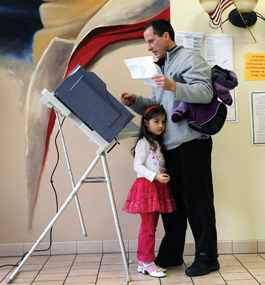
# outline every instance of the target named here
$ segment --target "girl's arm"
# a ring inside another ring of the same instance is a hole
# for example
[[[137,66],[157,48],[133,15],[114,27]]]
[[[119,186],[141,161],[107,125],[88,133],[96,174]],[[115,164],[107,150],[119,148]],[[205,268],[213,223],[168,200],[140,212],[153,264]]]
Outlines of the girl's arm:
[[[134,169],[138,174],[139,176],[144,177],[150,181],[152,182],[154,180],[157,173],[151,170],[145,166],[145,163],[148,156],[149,150],[150,145],[144,140],[139,140],[135,148],[134,168]]]

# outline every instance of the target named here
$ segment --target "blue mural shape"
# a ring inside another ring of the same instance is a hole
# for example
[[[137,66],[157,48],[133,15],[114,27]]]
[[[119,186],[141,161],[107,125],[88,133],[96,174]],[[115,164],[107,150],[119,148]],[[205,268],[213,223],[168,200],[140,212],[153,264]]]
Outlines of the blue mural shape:
[[[32,52],[32,45],[34,33],[38,30],[43,28],[40,18],[39,7],[45,1],[37,0],[0,0],[0,55],[9,55],[17,59],[22,60],[27,60],[31,58]]]

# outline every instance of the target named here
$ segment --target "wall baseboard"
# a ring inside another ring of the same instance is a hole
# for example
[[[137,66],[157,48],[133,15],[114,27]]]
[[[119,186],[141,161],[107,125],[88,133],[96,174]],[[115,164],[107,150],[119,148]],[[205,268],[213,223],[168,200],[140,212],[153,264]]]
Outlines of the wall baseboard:
[[[102,241],[82,241],[60,242],[53,242],[51,247],[49,250],[49,243],[44,242],[40,244],[32,255],[49,255],[72,254],[102,253],[110,253],[121,252],[120,245],[118,240],[104,240]],[[265,240],[238,240],[234,241],[218,241],[218,250],[219,254],[265,253]],[[28,243],[18,243],[14,244],[0,244],[0,257],[13,256],[21,256],[30,250],[34,244]],[[138,239],[132,239],[130,240],[124,240],[124,245],[126,252],[137,252]],[[194,255],[195,251],[195,243],[186,243],[184,253],[184,255]],[[155,250],[158,251],[161,239],[156,239],[156,246]]]

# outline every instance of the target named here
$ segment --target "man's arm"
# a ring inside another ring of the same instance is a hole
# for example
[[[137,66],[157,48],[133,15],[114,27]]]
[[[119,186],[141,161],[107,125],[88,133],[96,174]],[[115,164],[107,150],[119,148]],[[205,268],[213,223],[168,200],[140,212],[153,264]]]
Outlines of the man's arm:
[[[152,76],[151,79],[154,79],[157,85],[157,87],[162,89],[166,91],[170,91],[174,93],[176,92],[176,83],[171,81],[163,74],[159,74]]]
[[[124,92],[120,94],[120,101],[122,105],[126,106],[130,106],[130,105],[134,104],[135,100],[135,95],[131,93],[125,92]]]
[[[208,64],[202,57],[195,53],[188,53],[182,57],[180,65],[180,74],[177,76],[182,79],[182,82],[177,82],[175,95],[176,94],[176,100],[192,103],[206,104],[210,103],[213,97],[212,78],[211,68]]]
[[[120,101],[124,106],[128,106],[129,107],[135,112],[140,115],[143,115],[146,109],[150,106],[156,104],[154,101],[147,98],[141,97],[143,96],[133,94],[133,93],[124,92],[120,94]]]

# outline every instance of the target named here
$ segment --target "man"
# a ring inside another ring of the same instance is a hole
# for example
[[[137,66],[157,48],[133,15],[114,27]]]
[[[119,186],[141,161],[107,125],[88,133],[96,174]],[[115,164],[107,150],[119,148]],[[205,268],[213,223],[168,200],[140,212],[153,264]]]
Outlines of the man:
[[[167,149],[165,153],[167,172],[171,178],[169,182],[178,210],[168,214],[161,214],[165,231],[155,263],[162,267],[183,265],[183,253],[188,219],[195,241],[195,259],[193,263],[185,272],[188,276],[197,276],[204,275],[219,269],[217,246],[217,238],[215,222],[215,213],[213,199],[213,192],[211,166],[212,139],[189,128],[186,119],[176,123],[171,122],[171,116],[181,100],[183,102],[205,104],[211,102],[213,95],[211,76],[211,68],[203,58],[196,53],[181,46],[177,46],[174,40],[174,31],[168,20],[158,19],[147,23],[143,30],[144,38],[148,45],[148,49],[158,58],[159,74],[152,77],[158,86],[152,88],[151,99],[125,92],[120,94],[120,102],[141,115],[148,106],[155,104],[162,104],[167,113],[167,125],[164,137],[164,144]]]

